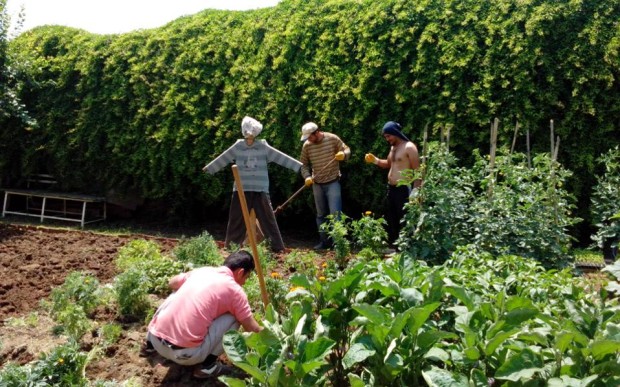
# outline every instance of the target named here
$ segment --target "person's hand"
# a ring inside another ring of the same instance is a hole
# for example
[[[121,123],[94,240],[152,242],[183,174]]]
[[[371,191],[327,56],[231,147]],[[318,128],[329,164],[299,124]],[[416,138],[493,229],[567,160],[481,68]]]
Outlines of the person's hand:
[[[365,159],[366,163],[369,163],[378,164],[379,160],[377,157],[370,153],[368,153],[365,155]]]
[[[313,181],[312,177],[308,177],[306,178],[304,183],[306,187],[308,187],[312,186],[313,182]]]
[[[338,151],[340,152],[336,153],[335,158],[337,161],[343,161],[345,159],[345,155],[343,151]]]

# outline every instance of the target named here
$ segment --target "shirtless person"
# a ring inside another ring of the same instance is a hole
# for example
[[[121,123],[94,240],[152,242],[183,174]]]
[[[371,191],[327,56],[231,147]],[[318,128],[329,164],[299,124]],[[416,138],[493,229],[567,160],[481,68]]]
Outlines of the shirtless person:
[[[388,228],[388,235],[389,243],[393,244],[399,236],[400,228],[400,222],[404,214],[404,205],[408,200],[411,189],[408,185],[402,185],[398,186],[398,181],[402,178],[401,171],[408,169],[418,169],[420,164],[418,152],[416,145],[407,138],[401,131],[401,125],[392,121],[388,121],[384,126],[382,130],[382,134],[385,139],[391,146],[387,159],[380,159],[370,153],[365,155],[365,161],[368,163],[373,163],[379,167],[385,169],[389,168],[388,179],[387,202],[387,212],[386,217]],[[417,181],[414,185],[420,184]]]

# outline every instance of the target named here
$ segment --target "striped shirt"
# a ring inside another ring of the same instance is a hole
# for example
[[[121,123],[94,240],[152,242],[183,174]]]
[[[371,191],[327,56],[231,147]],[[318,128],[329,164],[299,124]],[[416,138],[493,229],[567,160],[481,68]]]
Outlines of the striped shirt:
[[[302,164],[293,158],[274,148],[269,145],[266,140],[257,140],[252,145],[248,146],[245,140],[237,140],[237,142],[208,164],[205,168],[208,173],[213,174],[219,171],[229,164],[235,162],[238,168],[239,175],[244,191],[255,192],[264,192],[269,193],[269,181],[267,163],[272,162],[297,172],[299,171]],[[236,184],[233,184],[233,190],[237,191]]]
[[[302,147],[300,160],[302,164],[301,171],[303,177],[306,178],[312,176],[314,182],[319,184],[332,182],[340,177],[339,162],[333,161],[336,154],[340,151],[345,152],[345,159],[348,159],[350,155],[350,149],[337,135],[327,132],[322,132],[324,136],[322,140],[318,143],[313,143],[309,141],[305,141]]]

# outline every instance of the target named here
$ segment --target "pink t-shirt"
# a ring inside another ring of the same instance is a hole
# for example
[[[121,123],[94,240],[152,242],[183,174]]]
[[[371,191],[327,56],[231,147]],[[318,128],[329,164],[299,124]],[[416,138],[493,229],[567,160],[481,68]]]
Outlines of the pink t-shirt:
[[[234,279],[232,271],[223,265],[222,267],[203,267],[189,272],[182,275],[182,284],[179,289],[168,297],[156,315],[150,323],[148,328],[151,334],[182,347],[195,347],[201,345],[213,320],[222,315],[228,313],[232,314],[239,322],[249,318],[252,314],[247,297],[241,286]]]

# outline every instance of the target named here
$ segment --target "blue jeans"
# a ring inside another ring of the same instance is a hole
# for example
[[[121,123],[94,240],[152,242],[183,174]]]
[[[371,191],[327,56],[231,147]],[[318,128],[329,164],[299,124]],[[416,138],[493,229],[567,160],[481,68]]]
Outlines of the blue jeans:
[[[313,184],[313,192],[317,214],[316,221],[320,236],[321,236],[321,242],[327,243],[327,238],[324,232],[320,231],[320,226],[326,221],[326,217],[331,214],[340,214],[342,211],[342,204],[341,187],[339,181],[337,180],[330,183],[323,184],[317,183]]]

